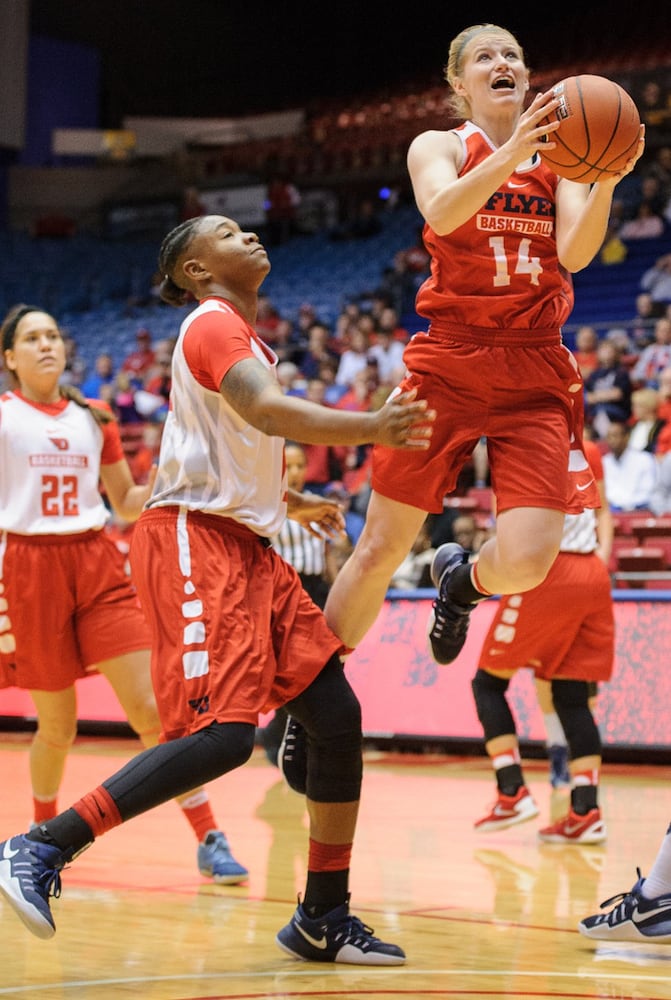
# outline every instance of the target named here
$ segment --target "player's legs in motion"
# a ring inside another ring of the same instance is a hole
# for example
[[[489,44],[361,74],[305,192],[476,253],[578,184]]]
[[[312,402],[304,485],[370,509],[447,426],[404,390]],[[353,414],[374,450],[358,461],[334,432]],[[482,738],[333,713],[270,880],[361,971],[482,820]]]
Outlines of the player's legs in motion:
[[[397,966],[406,960],[400,947],[380,941],[349,909],[349,865],[358,811],[362,772],[360,705],[344,674],[338,657],[334,655],[314,681],[289,707],[305,728],[310,752],[307,775],[307,796],[310,821],[308,867],[305,894],[289,924],[276,937],[281,949],[304,960]],[[172,798],[187,793],[195,783],[204,784],[245,763],[254,749],[256,727],[249,723],[213,723],[203,730],[145,750],[69,809],[25,834],[13,837],[0,844],[0,892],[30,930],[40,938],[51,938],[56,931],[48,897],[60,895],[60,870],[104,832]]]
[[[347,647],[353,648],[362,640],[374,623],[385,598],[392,575],[409,552],[426,517],[426,511],[387,498],[373,491],[370,496],[365,525],[352,553],[339,571],[331,587],[325,606],[325,616],[331,628]]]
[[[463,619],[467,619],[477,602],[492,594],[522,592],[535,586],[544,579],[558,551],[564,519],[563,512],[541,508],[521,508],[506,511],[498,517],[496,535],[485,543],[475,564],[465,564],[463,551],[450,567],[443,567],[439,580],[439,594],[434,613],[440,632],[431,642],[433,656],[441,663],[451,662],[458,654],[466,637]],[[325,609],[328,623],[345,645],[353,649],[366,634],[376,619],[385,597],[391,576],[410,549],[426,516],[426,511],[384,497],[373,491],[369,503],[365,526],[352,554],[341,569],[330,590]],[[436,561],[440,560],[441,545],[436,554]],[[456,640],[451,633],[456,629]]]
[[[548,755],[550,783],[554,789],[561,789],[570,786],[570,777],[568,763],[569,756],[568,743],[552,699],[551,685],[549,681],[539,678],[535,678],[535,687],[537,700],[543,716],[546,750]]]
[[[432,656],[439,664],[450,664],[457,656],[465,644],[470,615],[478,602],[494,594],[522,593],[539,585],[545,578],[558,552],[565,515],[559,511],[540,507],[520,508],[508,509],[498,515],[496,535],[483,544],[476,561],[469,563],[466,552],[457,543],[447,543],[437,548],[430,572],[438,593],[429,623],[428,635]]]
[[[75,687],[71,686],[59,691],[30,690],[30,694],[35,707],[37,726],[29,751],[29,764],[33,801],[33,822],[36,826],[57,814],[57,795],[62,782],[67,756],[74,742],[77,732],[77,707]]]
[[[551,681],[552,700],[567,738],[569,748],[571,787],[569,813],[553,824],[539,831],[540,840],[552,843],[602,843],[606,838],[606,830],[598,804],[598,793],[601,764],[601,740],[599,730],[590,707],[590,697],[593,692],[593,685],[586,681],[556,678]]]
[[[571,786],[571,779],[569,768],[569,750],[565,732],[557,714],[552,697],[552,690],[550,681],[536,677],[535,686],[538,703],[542,713],[546,735],[546,745],[549,761],[549,776],[552,787],[556,789],[560,789]],[[597,701],[598,687],[596,682],[588,682],[590,712],[595,713]]]
[[[139,650],[98,664],[98,669],[109,681],[126,715],[131,726],[138,735],[145,749],[157,745],[161,729],[151,679],[150,653],[146,650]],[[202,787],[196,787],[185,795],[177,796],[177,802],[193,831],[197,841],[197,865],[201,874],[220,884],[236,884],[247,879],[250,872],[233,857],[226,834],[218,828],[207,791]]]
[[[516,727],[506,694],[510,680],[510,674],[503,676],[478,668],[472,682],[472,689],[477,712],[485,737],[485,748],[494,768],[497,786],[497,798],[490,812],[475,823],[475,829],[484,832],[505,828],[533,818],[538,814],[539,810],[525,783],[521,763]]]

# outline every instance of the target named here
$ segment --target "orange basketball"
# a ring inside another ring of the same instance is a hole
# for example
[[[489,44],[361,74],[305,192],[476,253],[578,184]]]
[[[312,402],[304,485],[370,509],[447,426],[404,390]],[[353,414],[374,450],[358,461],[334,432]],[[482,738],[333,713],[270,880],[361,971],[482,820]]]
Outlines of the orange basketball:
[[[625,90],[615,82],[601,76],[585,74],[563,79],[551,89],[562,102],[548,118],[560,121],[560,127],[547,138],[556,143],[556,147],[540,154],[544,161],[561,177],[584,183],[597,182],[602,176],[619,172],[636,151],[640,128],[640,117],[635,103]]]

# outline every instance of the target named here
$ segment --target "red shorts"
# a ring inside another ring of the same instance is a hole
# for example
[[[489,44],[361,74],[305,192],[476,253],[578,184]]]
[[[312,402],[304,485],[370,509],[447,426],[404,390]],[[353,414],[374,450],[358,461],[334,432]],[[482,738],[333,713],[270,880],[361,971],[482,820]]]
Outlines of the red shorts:
[[[132,574],[153,634],[152,677],[165,741],[202,729],[214,721],[258,724],[259,714],[284,704],[304,691],[342,644],[327,625],[320,609],[308,598],[293,567],[257,535],[230,519],[172,506],[145,511],[135,525],[131,545]]]
[[[597,682],[610,680],[613,670],[615,629],[610,577],[603,561],[596,554],[586,555],[560,552],[544,582],[526,593],[503,596],[482,647],[479,662],[479,668],[496,673],[508,674],[524,667],[533,669],[536,676],[543,679],[562,678]]]
[[[417,398],[426,400],[437,415],[429,448],[423,452],[375,446],[373,452],[372,488],[381,495],[435,513],[442,511],[444,497],[455,490],[459,473],[482,437],[486,437],[492,486],[498,511],[527,506],[550,508],[573,514],[600,505],[598,491],[582,449],[583,409],[583,382],[570,352],[561,344],[559,332],[518,334],[476,329],[437,332],[433,327],[430,335],[415,334],[403,356],[409,373],[400,385],[401,390],[417,389]]]
[[[14,686],[31,690],[59,691],[70,687],[77,679],[92,673],[96,664],[150,646],[150,634],[125,566],[125,559],[104,531],[93,530],[76,535],[25,536],[9,533],[0,534],[0,572],[7,608],[0,616],[0,686]]]

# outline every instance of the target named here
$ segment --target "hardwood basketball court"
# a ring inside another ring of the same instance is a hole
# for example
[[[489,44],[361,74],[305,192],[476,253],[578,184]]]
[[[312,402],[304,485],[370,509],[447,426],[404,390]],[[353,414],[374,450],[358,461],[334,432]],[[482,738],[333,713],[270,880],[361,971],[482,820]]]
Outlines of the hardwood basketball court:
[[[649,869],[670,818],[670,767],[606,765],[601,801],[610,836],[604,846],[540,845],[536,833],[564,803],[551,793],[544,761],[525,762],[528,781],[542,811],[536,820],[493,834],[474,834],[473,822],[486,812],[494,796],[494,782],[486,758],[367,753],[359,830],[352,864],[352,909],[382,937],[400,944],[408,954],[407,966],[386,969],[301,963],[280,952],[273,939],[289,919],[304,881],[307,831],[303,799],[289,790],[259,748],[245,767],[208,786],[220,821],[239,860],[251,869],[248,885],[218,887],[199,877],[194,836],[175,804],[171,802],[107,834],[63,873],[63,896],[53,902],[57,935],[46,943],[33,937],[4,903],[0,903],[0,996],[36,1000],[151,1000],[331,998],[391,1000],[398,998],[523,998],[527,1000],[591,1000],[595,998],[671,998],[671,945],[598,945],[578,934],[578,919],[597,910],[601,900],[633,886],[637,865]],[[26,733],[0,736],[2,787],[2,838],[25,829],[31,816]],[[139,746],[130,740],[80,739],[69,760],[61,802],[65,806],[113,771]]]

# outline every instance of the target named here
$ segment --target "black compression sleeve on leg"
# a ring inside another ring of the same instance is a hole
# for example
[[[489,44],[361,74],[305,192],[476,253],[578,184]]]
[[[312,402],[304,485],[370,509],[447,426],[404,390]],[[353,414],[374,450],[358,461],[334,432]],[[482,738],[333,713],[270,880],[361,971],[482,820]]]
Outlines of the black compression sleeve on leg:
[[[124,822],[170,799],[183,794],[245,763],[254,748],[255,726],[242,723],[213,723],[206,728],[194,734],[150,748],[137,755],[103,784],[115,803]],[[62,848],[78,852],[93,841],[91,828],[74,809],[69,808],[33,832],[33,839],[42,840],[46,837]]]
[[[307,772],[306,795],[315,802],[354,802],[360,798],[362,774],[362,740],[360,704],[346,677],[339,657],[334,655],[306,690],[286,706],[290,714],[301,723],[307,733]]]
[[[114,775],[103,782],[103,787],[110,793],[124,822],[170,799],[188,792],[244,764],[250,757],[254,747],[255,726],[245,723],[213,723],[208,727],[193,734],[166,742],[146,750],[135,757]]]
[[[509,679],[498,677],[478,668],[472,682],[472,689],[478,716],[484,732],[485,743],[503,735],[516,735],[516,726],[506,696],[506,692],[509,685]]]
[[[602,745],[599,731],[588,703],[589,695],[589,682],[584,681],[555,679],[551,681],[552,696],[555,709],[565,733],[572,761],[587,756],[601,756]]]

